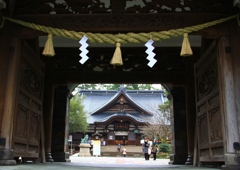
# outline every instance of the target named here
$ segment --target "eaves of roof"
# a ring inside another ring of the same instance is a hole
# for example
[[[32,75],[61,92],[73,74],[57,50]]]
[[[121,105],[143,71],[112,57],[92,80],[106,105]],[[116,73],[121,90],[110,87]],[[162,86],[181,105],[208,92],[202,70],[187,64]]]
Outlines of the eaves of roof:
[[[146,114],[151,115],[153,115],[153,113],[147,109],[143,107],[138,103],[132,99],[130,95],[127,94],[125,88],[119,88],[119,89],[115,95],[107,102],[100,107],[90,113],[92,115],[100,112],[104,110],[104,108],[105,110],[107,106],[110,105],[115,102],[120,95],[122,95],[126,97],[126,99],[127,99],[137,108]]]
[[[128,117],[133,119],[139,123],[148,123],[142,120],[144,119],[142,119],[127,113],[116,113],[114,114],[113,114],[109,116],[103,118],[96,121],[95,120],[96,123],[101,122],[105,122],[113,118],[124,117]]]

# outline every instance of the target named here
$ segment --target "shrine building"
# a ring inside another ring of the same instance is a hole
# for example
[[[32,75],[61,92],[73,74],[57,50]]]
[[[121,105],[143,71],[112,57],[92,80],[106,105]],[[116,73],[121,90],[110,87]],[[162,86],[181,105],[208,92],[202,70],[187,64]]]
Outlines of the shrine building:
[[[97,132],[101,134],[104,140],[104,144],[109,145],[123,144],[123,141],[125,141],[127,145],[140,145],[140,141],[143,134],[142,134],[141,130],[149,124],[154,123],[156,118],[155,114],[163,114],[158,110],[158,106],[164,103],[167,99],[162,90],[127,90],[123,87],[121,87],[117,90],[80,90],[79,94],[84,97],[83,103],[84,109],[87,113],[87,121],[89,125],[88,129],[86,133],[90,136]],[[170,120],[164,124],[169,126]]]

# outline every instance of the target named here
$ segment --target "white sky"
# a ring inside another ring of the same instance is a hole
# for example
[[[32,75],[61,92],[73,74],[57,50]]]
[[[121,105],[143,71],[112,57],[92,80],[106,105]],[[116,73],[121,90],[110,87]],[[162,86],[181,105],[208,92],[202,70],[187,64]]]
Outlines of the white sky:
[[[152,86],[158,90],[161,90],[162,88],[161,84],[152,84]]]

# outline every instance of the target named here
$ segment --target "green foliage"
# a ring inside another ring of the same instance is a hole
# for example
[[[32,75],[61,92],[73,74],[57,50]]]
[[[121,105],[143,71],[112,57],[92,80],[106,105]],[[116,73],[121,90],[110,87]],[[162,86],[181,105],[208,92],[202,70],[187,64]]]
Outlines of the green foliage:
[[[84,90],[99,90],[98,85],[99,84],[80,84],[76,87],[79,89]]]
[[[103,89],[108,90],[118,90],[118,88],[122,85],[123,85],[123,84],[80,84],[77,88],[83,90],[105,90]],[[124,84],[125,85],[124,86],[127,90],[156,90],[158,89],[154,88],[152,84]]]
[[[124,87],[128,90],[155,90],[153,86],[150,84],[128,84]]]
[[[165,101],[162,105],[159,105],[159,111],[163,112],[164,113],[169,113],[170,111],[170,100]]]
[[[163,119],[165,123],[168,122],[170,122],[170,100],[168,100],[163,103],[163,104],[158,106],[158,110],[163,114],[162,117],[163,115]]]
[[[160,153],[161,152],[170,154],[171,150],[171,145],[163,142],[161,144],[160,142],[159,149]]]
[[[101,87],[101,89],[112,90],[116,90],[122,85],[120,84],[102,84]]]
[[[79,131],[82,132],[86,132],[87,130],[88,123],[87,122],[86,111],[84,111],[84,107],[82,103],[83,97],[82,99],[79,95],[75,95],[70,101],[70,107],[69,124],[69,132],[72,133]]]
[[[170,158],[170,154],[166,153],[157,153],[156,157],[159,159],[169,159]]]

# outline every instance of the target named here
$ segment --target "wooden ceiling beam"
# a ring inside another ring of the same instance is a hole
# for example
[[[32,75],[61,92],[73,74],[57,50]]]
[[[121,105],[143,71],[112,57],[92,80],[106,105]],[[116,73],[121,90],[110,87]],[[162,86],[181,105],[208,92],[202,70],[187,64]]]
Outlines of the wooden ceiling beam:
[[[69,84],[94,83],[120,83],[118,84],[124,83],[128,83],[139,84],[137,83],[145,84],[143,83],[149,84],[147,83],[154,84],[164,83],[166,84],[185,85],[187,84],[186,79],[186,73],[178,72],[170,72],[166,71],[160,72],[148,72],[144,71],[134,72],[119,72],[121,71],[100,72],[80,71],[74,71],[76,72],[70,71],[72,72],[55,72],[54,79],[54,84]]]

